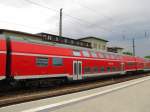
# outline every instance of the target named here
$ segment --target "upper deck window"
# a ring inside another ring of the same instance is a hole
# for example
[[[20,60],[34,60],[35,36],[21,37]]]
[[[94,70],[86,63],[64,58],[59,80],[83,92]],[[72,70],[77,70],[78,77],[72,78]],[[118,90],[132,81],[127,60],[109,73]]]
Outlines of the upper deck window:
[[[74,52],[73,50],[73,55],[76,56],[81,56],[81,55],[80,51],[75,50]]]
[[[83,55],[83,56],[88,57],[90,56],[89,52],[87,51],[82,51]]]
[[[109,55],[105,53],[103,53],[104,57],[105,58],[109,58]]]
[[[98,52],[99,58],[104,58],[104,55],[103,54],[99,52],[99,54]]]
[[[92,56],[93,57],[97,57],[97,54],[95,52],[91,52]]]

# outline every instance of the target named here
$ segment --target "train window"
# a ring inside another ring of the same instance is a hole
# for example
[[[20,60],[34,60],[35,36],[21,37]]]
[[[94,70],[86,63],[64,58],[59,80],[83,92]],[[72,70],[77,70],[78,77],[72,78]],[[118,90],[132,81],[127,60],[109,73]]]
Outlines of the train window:
[[[92,56],[93,57],[97,57],[97,54],[95,52],[91,52]]]
[[[105,57],[109,59],[110,57],[110,55],[108,54],[104,54],[107,56]]]
[[[63,61],[62,58],[54,57],[52,59],[52,64],[55,66],[62,66],[63,65]]]
[[[114,54],[113,57],[115,59],[117,59],[117,55]]]
[[[94,67],[93,70],[93,72],[98,72],[98,67]]]
[[[106,71],[105,70],[104,67],[101,67],[100,70],[102,72]]]
[[[116,68],[114,67],[112,67],[112,71],[116,71]]]
[[[76,56],[81,56],[81,55],[80,51],[75,50],[74,52],[73,50],[73,55]]]
[[[89,52],[87,51],[82,51],[83,55],[83,56],[88,57],[90,56]]]
[[[42,57],[37,57],[36,60],[36,65],[41,67],[48,66],[48,58]]]
[[[103,57],[106,58],[107,58],[106,54],[104,53],[103,52]]]
[[[116,55],[117,59],[121,59],[120,55]]]
[[[128,62],[128,64],[127,62],[128,66],[133,66],[134,64],[134,62]]]
[[[110,72],[111,71],[110,67],[107,67],[107,71]]]
[[[104,55],[103,54],[99,52],[99,54],[98,52],[99,58],[104,58]]]
[[[121,67],[118,67],[117,70],[120,71],[121,71]]]
[[[115,59],[115,55],[113,54],[111,54],[111,59]]]
[[[84,73],[90,73],[91,69],[90,71],[90,67],[84,67]]]

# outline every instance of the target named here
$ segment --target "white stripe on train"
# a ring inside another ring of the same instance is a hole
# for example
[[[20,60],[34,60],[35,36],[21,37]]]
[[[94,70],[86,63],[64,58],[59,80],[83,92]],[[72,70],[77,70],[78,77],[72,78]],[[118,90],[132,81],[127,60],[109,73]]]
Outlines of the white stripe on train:
[[[121,60],[109,59],[100,58],[102,59],[95,58],[91,58],[85,57],[86,58],[79,57],[65,56],[51,55],[44,55],[46,54],[42,55],[44,54],[40,54],[26,53],[14,52],[10,53],[13,55],[17,55],[30,56],[39,56],[43,57],[41,56],[46,57],[55,57],[68,58],[78,59],[82,59],[95,60],[102,60],[109,61],[107,60],[112,61],[119,61]],[[136,62],[134,61],[127,61],[130,62]]]

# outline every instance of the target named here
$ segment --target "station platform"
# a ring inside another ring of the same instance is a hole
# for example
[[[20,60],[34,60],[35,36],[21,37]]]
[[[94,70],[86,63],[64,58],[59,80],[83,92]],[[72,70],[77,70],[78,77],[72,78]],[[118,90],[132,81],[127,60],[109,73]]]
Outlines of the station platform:
[[[23,103],[22,103],[15,105],[8,106],[0,108],[0,112],[150,112],[150,75],[146,77],[142,78],[124,82],[116,84],[98,88],[85,91],[56,97],[50,98],[34,101]]]

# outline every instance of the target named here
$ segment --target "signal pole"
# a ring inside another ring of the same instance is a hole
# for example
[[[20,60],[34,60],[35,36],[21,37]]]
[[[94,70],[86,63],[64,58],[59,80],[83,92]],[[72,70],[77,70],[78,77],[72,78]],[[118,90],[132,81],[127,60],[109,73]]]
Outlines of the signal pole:
[[[135,56],[135,38],[132,39],[133,43],[133,56]]]
[[[59,35],[61,38],[62,34],[62,7],[60,10],[60,14],[59,27]]]

